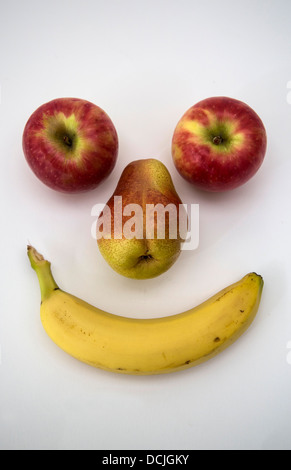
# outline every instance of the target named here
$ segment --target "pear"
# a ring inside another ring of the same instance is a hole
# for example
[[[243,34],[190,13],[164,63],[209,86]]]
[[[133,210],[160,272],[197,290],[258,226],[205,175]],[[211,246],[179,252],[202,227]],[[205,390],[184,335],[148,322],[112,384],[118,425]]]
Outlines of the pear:
[[[134,279],[148,279],[156,277],[167,271],[176,261],[181,252],[181,246],[186,232],[185,228],[185,209],[175,189],[170,173],[162,162],[154,158],[135,160],[127,165],[123,171],[116,188],[100,215],[97,222],[97,241],[100,252],[112,269],[123,276]],[[183,224],[181,224],[181,215],[183,215]]]

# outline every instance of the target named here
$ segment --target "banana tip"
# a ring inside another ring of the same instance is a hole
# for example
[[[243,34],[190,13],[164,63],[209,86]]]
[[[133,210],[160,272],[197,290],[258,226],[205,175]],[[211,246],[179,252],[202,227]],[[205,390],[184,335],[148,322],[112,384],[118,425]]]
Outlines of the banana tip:
[[[253,276],[258,280],[261,287],[262,289],[264,285],[264,280],[263,276],[255,272],[253,272],[249,274],[251,275],[249,276]]]
[[[45,261],[44,257],[32,246],[31,245],[27,245],[27,253],[32,266],[33,267],[38,266],[36,265],[42,264],[43,261]]]
[[[263,276],[255,272],[252,273],[252,274],[259,278],[263,281]]]

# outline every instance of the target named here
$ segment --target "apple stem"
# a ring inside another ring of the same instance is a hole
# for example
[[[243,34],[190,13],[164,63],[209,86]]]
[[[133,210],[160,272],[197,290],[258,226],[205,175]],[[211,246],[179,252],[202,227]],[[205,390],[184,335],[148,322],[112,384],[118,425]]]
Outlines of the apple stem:
[[[216,135],[213,139],[213,143],[216,145],[220,145],[223,141],[222,137],[219,135],[217,137]]]
[[[64,143],[70,147],[72,147],[72,140],[69,136],[65,135],[63,138]]]

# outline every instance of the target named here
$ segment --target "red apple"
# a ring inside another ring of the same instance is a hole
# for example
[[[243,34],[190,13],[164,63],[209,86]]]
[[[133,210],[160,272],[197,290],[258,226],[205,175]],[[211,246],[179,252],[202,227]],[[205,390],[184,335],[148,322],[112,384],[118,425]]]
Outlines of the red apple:
[[[172,154],[174,163],[179,173],[189,182],[202,189],[215,192],[231,190],[240,186],[248,181],[257,172],[265,157],[267,142],[266,132],[262,121],[255,111],[246,104],[238,100],[223,96],[221,97],[212,97],[199,102],[190,108],[182,117],[175,128],[172,141]]]
[[[118,138],[116,130],[109,116],[100,108],[94,104],[85,100],[74,98],[59,98],[42,105],[30,117],[25,127],[23,135],[23,151],[29,165],[37,177],[45,184],[55,190],[70,193],[74,193],[93,189],[109,175],[115,166],[118,150]]]

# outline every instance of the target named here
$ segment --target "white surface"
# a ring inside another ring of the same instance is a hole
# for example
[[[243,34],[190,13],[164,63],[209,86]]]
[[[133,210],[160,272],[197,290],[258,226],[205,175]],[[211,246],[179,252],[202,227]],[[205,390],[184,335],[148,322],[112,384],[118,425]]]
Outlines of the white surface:
[[[0,109],[1,201],[2,223],[1,229],[0,400],[0,449],[254,449],[291,448],[291,345],[290,288],[290,207],[291,65],[291,4],[287,1],[148,1],[53,0],[49,2],[5,0],[0,5],[0,67],[1,101]],[[28,241],[51,260],[55,277],[61,287],[112,313],[138,317],[170,315],[195,305],[250,271],[263,274],[265,285],[260,311],[252,327],[237,343],[217,357],[202,365],[176,374],[154,377],[121,376],[91,368],[69,357],[54,345],[44,332],[39,317],[39,290],[36,276],[28,262],[25,249]],[[171,173],[177,190],[184,203],[200,203],[200,246],[195,252],[185,251],[170,271],[154,280],[136,282],[115,274],[103,260],[91,235],[93,204],[108,201],[124,167],[132,160],[154,156],[165,163]],[[54,192],[39,182],[28,167],[22,153],[22,132],[28,116],[42,103],[64,95],[92,100],[108,113],[116,126],[120,143],[118,162],[110,178],[96,190],[86,194],[70,196]],[[172,163],[170,149],[173,130],[179,118],[191,105],[204,98],[216,95],[226,95],[245,101],[261,116],[268,134],[268,151],[263,166],[250,182],[231,193],[216,195],[198,192],[179,176]]]

